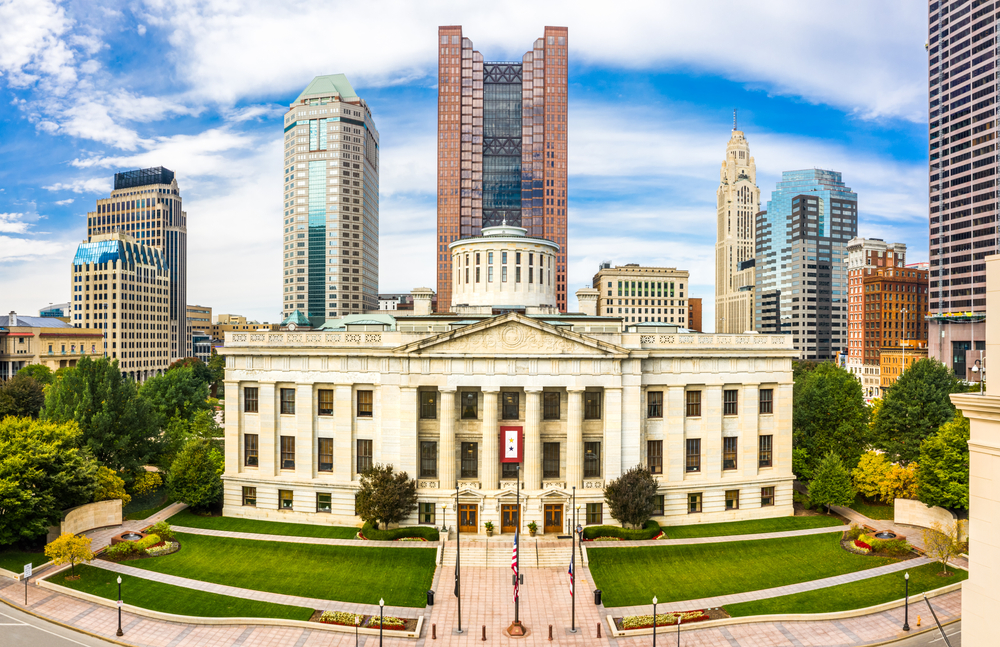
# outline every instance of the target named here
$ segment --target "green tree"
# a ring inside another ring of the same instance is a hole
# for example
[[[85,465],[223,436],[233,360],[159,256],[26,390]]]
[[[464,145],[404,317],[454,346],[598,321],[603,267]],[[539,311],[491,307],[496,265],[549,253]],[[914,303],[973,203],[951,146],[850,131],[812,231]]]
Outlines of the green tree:
[[[9,417],[0,421],[0,545],[9,545],[21,540],[29,540],[47,534],[49,526],[58,524],[65,509],[91,502],[94,489],[96,465],[78,448],[80,432],[76,424],[71,422],[63,424],[20,418]]]
[[[623,527],[640,528],[651,518],[654,510],[654,497],[656,493],[657,484],[648,469],[642,466],[635,466],[624,473],[619,477],[607,483],[604,489],[604,496],[609,508],[610,516],[621,523]]]
[[[208,384],[199,377],[192,366],[180,366],[148,379],[139,390],[140,396],[146,399],[160,418],[161,427],[174,417],[187,421],[191,421],[196,412],[207,410],[209,406],[207,400],[209,391]]]
[[[969,501],[969,464],[970,460],[968,444],[970,436],[970,424],[968,418],[958,415],[942,426],[937,433],[930,436],[921,443],[920,452],[917,496],[924,504],[954,509],[968,509]]]
[[[409,478],[406,472],[395,473],[392,464],[376,464],[361,474],[360,487],[356,495],[356,505],[357,513],[363,521],[370,522],[379,528],[386,528],[389,523],[397,523],[407,518],[417,506],[416,482]]]
[[[211,357],[208,363],[208,368],[210,372],[213,395],[217,395],[220,386],[225,378],[225,358],[218,354],[213,348]]]
[[[103,466],[97,468],[96,477],[96,484],[93,501],[96,502],[114,499],[121,499],[123,507],[131,501],[131,496],[126,492],[124,480],[111,470]]]
[[[805,472],[815,473],[819,461],[831,451],[837,454],[850,469],[856,466],[869,440],[868,423],[868,409],[865,405],[862,388],[852,374],[832,363],[823,363],[811,371],[803,374],[795,381],[793,395],[793,446],[806,450]],[[797,472],[800,478],[806,478],[808,474]]]
[[[82,432],[81,444],[102,464],[119,474],[129,476],[136,474],[147,464],[153,461],[160,451],[162,442],[155,413],[149,403],[139,396],[134,382],[120,373],[117,360],[111,361],[105,358],[92,359],[84,356],[75,368],[62,375],[48,390],[42,415],[44,419],[59,422],[76,421]]]
[[[168,487],[174,499],[185,503],[195,509],[209,509],[221,499],[223,492],[221,477],[224,467],[223,455],[206,439],[193,439],[186,444],[173,462],[168,478]]]
[[[45,400],[43,385],[22,370],[17,373],[14,377],[0,384],[0,418],[8,416],[37,418]]]
[[[197,380],[209,386],[213,381],[213,374],[208,365],[198,358],[194,357],[187,357],[175,361],[167,368],[167,373],[180,369],[191,368]]]
[[[813,480],[809,484],[809,497],[813,504],[829,506],[833,505],[848,506],[854,501],[855,493],[852,487],[850,474],[840,457],[830,450],[817,465]]]
[[[42,364],[29,364],[19,370],[17,374],[22,375],[30,376],[43,385],[47,385],[53,383],[54,375],[49,367]]]
[[[879,497],[883,483],[886,479],[891,467],[891,465],[881,453],[872,451],[864,453],[857,466],[851,472],[854,488],[863,496],[870,501],[874,501]]]
[[[793,380],[797,380],[804,375],[813,371],[820,365],[820,363],[812,360],[793,360]]]
[[[901,374],[893,387],[886,394],[874,426],[874,444],[887,454],[888,460],[904,465],[919,458],[921,442],[954,416],[955,409],[949,397],[951,393],[960,392],[964,389],[949,368],[933,359],[921,359],[911,365]]]

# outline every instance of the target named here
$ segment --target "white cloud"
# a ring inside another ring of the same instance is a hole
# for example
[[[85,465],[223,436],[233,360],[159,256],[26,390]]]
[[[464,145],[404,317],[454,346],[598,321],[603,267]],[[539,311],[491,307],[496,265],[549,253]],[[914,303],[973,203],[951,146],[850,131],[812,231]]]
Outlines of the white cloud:
[[[144,36],[146,33],[147,29],[145,25],[141,24],[140,23],[137,27],[137,32],[140,36]]]
[[[17,238],[0,235],[0,262],[6,263],[15,261],[34,260],[40,260],[46,258],[65,259],[72,248],[70,244],[49,240],[25,238]],[[68,273],[68,262],[64,271]]]
[[[107,193],[111,191],[112,184],[109,178],[105,177],[98,177],[94,178],[80,179],[65,183],[60,182],[42,187],[49,191],[71,191],[75,193]]]
[[[31,224],[26,221],[29,215],[22,213],[0,213],[0,232],[18,234],[22,234],[26,233]]]
[[[42,78],[46,79],[49,88],[58,91],[75,81],[76,75],[72,65],[74,55],[63,39],[72,24],[63,8],[51,0],[8,0],[0,4],[0,24],[5,25],[0,31],[0,74],[7,75],[9,83],[15,87],[26,87]]]
[[[62,206],[72,204],[75,200],[74,198],[70,198],[68,199],[60,200],[55,202],[56,205],[58,205]]]

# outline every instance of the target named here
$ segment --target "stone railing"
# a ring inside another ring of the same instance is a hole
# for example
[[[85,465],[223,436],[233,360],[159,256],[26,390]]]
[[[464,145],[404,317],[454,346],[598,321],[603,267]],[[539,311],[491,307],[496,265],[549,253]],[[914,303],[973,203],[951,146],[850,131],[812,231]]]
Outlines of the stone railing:
[[[774,349],[793,349],[792,337],[788,335],[743,334],[664,333],[650,333],[627,333],[622,335],[622,345],[627,348],[690,348],[694,349],[725,348],[759,349],[763,350]]]
[[[413,340],[414,336],[395,332],[378,332],[362,331],[350,332],[338,331],[334,332],[316,331],[292,332],[285,331],[265,332],[226,332],[225,347],[395,347]]]

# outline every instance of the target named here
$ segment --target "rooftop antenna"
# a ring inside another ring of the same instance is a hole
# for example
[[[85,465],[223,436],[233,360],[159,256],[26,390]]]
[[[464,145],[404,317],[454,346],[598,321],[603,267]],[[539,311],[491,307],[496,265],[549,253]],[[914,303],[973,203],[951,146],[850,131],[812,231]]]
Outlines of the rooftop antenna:
[[[737,109],[734,108],[733,113],[733,130],[736,131],[737,129]]]

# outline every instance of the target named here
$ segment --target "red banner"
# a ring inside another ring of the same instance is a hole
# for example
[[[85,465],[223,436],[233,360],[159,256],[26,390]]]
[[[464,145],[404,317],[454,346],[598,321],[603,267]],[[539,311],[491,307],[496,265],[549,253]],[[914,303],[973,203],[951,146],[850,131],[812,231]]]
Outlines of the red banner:
[[[500,429],[500,445],[501,463],[519,463],[523,462],[523,428],[520,426],[502,426]]]

